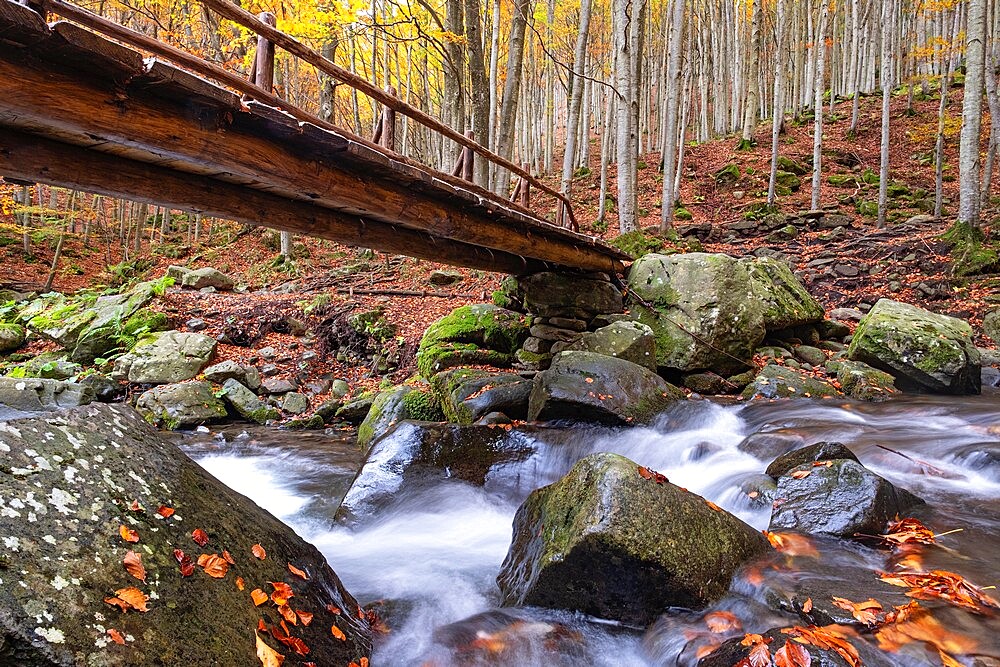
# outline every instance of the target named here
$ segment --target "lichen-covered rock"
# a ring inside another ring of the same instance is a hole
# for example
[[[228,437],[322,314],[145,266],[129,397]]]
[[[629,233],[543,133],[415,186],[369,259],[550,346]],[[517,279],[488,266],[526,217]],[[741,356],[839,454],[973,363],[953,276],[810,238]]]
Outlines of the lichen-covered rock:
[[[684,393],[646,368],[625,360],[584,351],[567,351],[556,355],[550,368],[536,375],[529,401],[528,416],[529,420],[552,420],[567,419],[612,424],[647,424],[674,402],[684,398]]]
[[[771,549],[761,534],[729,513],[713,509],[702,498],[670,484],[643,478],[634,462],[617,454],[601,453],[582,458],[565,477],[555,483],[532,492],[515,514],[512,543],[497,579],[504,606],[530,605],[571,610],[635,625],[646,625],[670,606],[701,608],[724,595],[734,574],[743,564]]]
[[[232,278],[221,272],[211,267],[206,267],[198,269],[186,271],[181,277],[180,281],[182,286],[194,289],[201,289],[207,287],[213,287],[218,290],[223,291],[232,290],[235,286],[235,282]]]
[[[366,450],[376,439],[387,432],[398,422],[409,418],[404,400],[406,395],[417,390],[407,386],[399,386],[390,390],[381,392],[375,396],[364,419],[358,427],[357,444],[362,450]]]
[[[0,377],[0,405],[24,412],[37,412],[57,410],[90,404],[94,399],[93,388],[82,384],[46,379]]]
[[[519,432],[481,425],[469,426],[411,421],[398,422],[372,445],[337,513],[338,520],[354,524],[366,517],[374,515],[401,497],[401,492],[408,488],[420,488],[435,480],[455,479],[481,486],[501,476],[504,468],[528,458],[535,451],[533,439]]]
[[[227,416],[226,408],[222,401],[214,395],[211,385],[206,382],[190,382],[180,384],[162,385],[149,390],[140,395],[136,403],[136,408],[150,424],[172,430],[220,420]]]
[[[26,331],[24,327],[15,323],[8,323],[0,322],[0,354],[5,354],[15,350],[23,344],[26,337]]]
[[[245,420],[264,425],[267,421],[280,418],[280,412],[263,401],[251,390],[234,378],[229,378],[223,384],[223,398],[229,406]]]
[[[424,333],[417,354],[417,365],[421,375],[429,379],[436,373],[457,366],[486,364],[503,367],[511,365],[515,353],[528,336],[528,327],[524,315],[489,304],[475,304],[458,308],[448,315],[434,322]]]
[[[655,338],[650,327],[639,322],[625,320],[619,321],[585,334],[564,349],[569,350],[582,350],[622,359],[645,367],[655,372],[657,367]]]
[[[447,421],[460,424],[471,424],[489,413],[500,412],[512,419],[527,419],[528,400],[533,387],[533,381],[512,373],[496,373],[477,369],[459,368],[436,374],[431,382]]]
[[[844,360],[840,362],[837,372],[837,379],[841,386],[841,390],[850,397],[873,402],[879,402],[884,401],[899,393],[895,386],[893,376],[861,362]]]
[[[815,462],[841,459],[858,461],[856,455],[847,447],[841,443],[821,441],[792,451],[779,456],[770,463],[765,472],[771,477],[776,479],[786,474],[794,468]]]
[[[831,460],[831,465],[814,466],[810,463],[793,468],[778,478],[777,498],[781,500],[771,512],[770,530],[795,530],[805,533],[850,537],[857,533],[872,535],[880,533],[890,520],[923,501],[907,491],[896,487],[883,478],[871,472],[855,460]],[[795,472],[802,472],[806,475],[797,478]]]
[[[203,372],[205,379],[213,383],[221,384],[231,378],[235,379],[245,384],[247,371],[246,367],[232,360],[225,360],[205,368]]]
[[[618,289],[604,277],[599,278],[556,272],[544,272],[518,278],[518,284],[524,295],[524,305],[530,313],[543,317],[567,317],[588,320],[601,313],[621,313],[623,307],[622,296]]]
[[[712,370],[724,375],[745,370],[741,360],[749,360],[755,347],[763,340],[765,333],[762,302],[757,298],[745,263],[723,254],[688,253],[676,255],[648,254],[636,261],[629,270],[628,287],[643,301],[633,305],[632,310],[640,322],[650,327],[654,333],[658,366],[685,372]]]
[[[972,340],[972,330],[968,323],[959,319],[934,313],[918,307],[881,298],[858,325],[848,350],[850,360],[862,362],[893,375],[898,389],[905,391],[920,391],[949,394],[979,394],[981,389],[980,355]]]
[[[988,336],[996,343],[1000,342],[1000,309],[995,309],[986,313],[983,318],[982,327],[983,333]]]
[[[763,368],[753,381],[744,390],[742,396],[746,399],[763,398],[767,399],[784,398],[819,398],[836,396],[841,395],[839,391],[829,383],[793,369],[773,364],[769,364]]]
[[[356,425],[361,424],[369,413],[374,400],[374,395],[362,395],[352,399],[337,408],[334,416],[347,422]]]
[[[173,331],[168,331],[143,337],[130,353],[122,356],[116,361],[112,377],[135,383],[164,384],[175,383],[194,378],[206,365],[214,353],[217,342],[212,338],[203,334]]]
[[[309,402],[308,397],[301,393],[297,392],[289,392],[283,397],[281,406],[282,410],[290,414],[299,415],[307,411],[309,407]]]
[[[259,588],[269,594],[276,589],[269,582],[283,582],[293,590],[290,608],[315,615],[309,627],[301,623],[289,627],[323,663],[345,665],[371,653],[370,629],[353,611],[358,607],[321,554],[271,515],[210,476],[172,444],[165,441],[130,407],[98,404],[54,415],[0,423],[0,449],[12,473],[0,475],[0,534],[4,535],[3,579],[16,572],[17,584],[0,586],[0,642],[4,664],[32,667],[95,665],[111,667],[158,664],[239,667],[257,664],[255,642],[263,641],[283,655],[293,653],[267,634],[254,635],[259,619],[276,626],[282,618],[271,601],[255,607],[249,592]],[[197,563],[200,554],[215,554],[222,577],[214,579],[196,565],[191,576],[182,576],[175,549]],[[136,589],[135,598],[124,592],[116,596],[146,606],[149,611],[124,610],[107,602],[124,589]],[[131,576],[122,563],[131,550],[141,558],[145,580]],[[204,531],[209,541],[201,547],[190,538],[195,529]],[[297,578],[285,567],[289,562],[307,573],[308,580]],[[120,528],[135,532],[139,541],[130,544],[121,538]],[[266,550],[267,559],[256,559],[250,551],[257,542]],[[155,509],[168,506],[176,513],[165,519]],[[329,632],[333,624],[345,634],[344,642]],[[236,563],[228,566],[220,555],[226,550]],[[125,640],[122,646],[112,640],[111,629]],[[328,604],[345,611],[340,615],[330,612]]]
[[[765,328],[769,331],[820,322],[824,313],[823,307],[808,293],[802,283],[792,272],[788,265],[773,258],[762,257],[760,258],[745,258],[740,260],[747,270],[751,281],[751,288],[756,298],[764,304],[763,315]]]

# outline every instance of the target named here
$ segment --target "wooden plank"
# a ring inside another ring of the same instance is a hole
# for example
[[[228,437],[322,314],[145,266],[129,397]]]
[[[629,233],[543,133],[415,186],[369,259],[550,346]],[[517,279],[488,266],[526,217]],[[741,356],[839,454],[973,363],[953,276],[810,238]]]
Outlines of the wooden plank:
[[[182,70],[170,63],[157,58],[146,58],[145,63],[145,73],[133,79],[130,84],[136,86],[148,85],[150,91],[160,96],[174,99],[185,94],[192,102],[231,109],[237,109],[241,106],[239,96],[187,71]]]
[[[289,200],[244,187],[180,173],[145,163],[109,155],[84,147],[74,146],[7,129],[0,134],[0,173],[16,178],[175,208],[329,239],[349,245],[375,248],[383,251],[483,270],[517,274],[552,269],[552,265],[435,237],[425,233],[340,214],[318,206]]]
[[[43,48],[32,49],[36,55],[46,60],[50,60],[81,71],[107,77],[122,83],[145,72],[145,66],[143,58],[139,52],[105,38],[91,31],[71,23],[60,21],[50,27],[56,38],[46,42]]]
[[[50,31],[41,15],[27,7],[11,0],[0,0],[0,42],[21,46],[30,45],[46,39],[50,36]]]
[[[311,199],[328,208],[388,223],[398,224],[458,241],[588,270],[622,270],[621,253],[600,248],[575,249],[582,238],[540,225],[534,239],[526,240],[522,226],[412,192],[406,185],[379,178],[376,168],[347,170],[341,160],[302,154],[260,133],[260,119],[246,113],[236,114],[231,126],[213,127],[187,118],[183,100],[172,102],[132,88],[125,100],[113,82],[85,76],[50,65],[39,69],[39,64],[5,52],[0,53],[0,94],[6,102],[0,110],[0,122],[47,136],[56,135],[72,143],[91,144],[93,139],[109,142],[102,150],[127,152],[130,157],[152,162],[173,160],[176,168],[189,172],[218,174],[225,180],[253,184],[293,199]]]

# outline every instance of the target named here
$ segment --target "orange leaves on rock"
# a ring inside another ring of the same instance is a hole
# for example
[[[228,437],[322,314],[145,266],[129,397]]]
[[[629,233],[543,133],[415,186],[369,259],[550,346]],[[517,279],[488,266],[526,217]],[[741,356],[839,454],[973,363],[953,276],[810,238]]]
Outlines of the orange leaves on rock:
[[[260,560],[264,560],[266,557],[266,552],[263,547],[259,544],[254,544],[251,550],[253,555]]]
[[[349,663],[348,667],[369,667],[369,661],[367,657],[361,657],[358,662],[353,662]]]
[[[346,636],[343,631],[339,629],[336,625],[331,625],[331,632],[333,636],[342,641],[346,641]]]
[[[129,510],[133,512],[142,512],[143,510],[138,501],[139,500],[133,500],[129,506]]]
[[[792,641],[789,641],[774,653],[774,661],[775,667],[810,667],[811,663],[811,656],[807,650],[800,644]]]
[[[251,597],[253,601],[255,606],[259,606],[265,603],[268,599],[268,595],[258,588],[259,589],[254,589],[251,593]]]
[[[726,633],[732,631],[738,631],[742,629],[742,623],[735,615],[727,611],[715,611],[707,614],[704,620],[709,630],[713,633]]]
[[[802,479],[809,476],[812,472],[809,468],[804,470],[798,470],[794,471],[789,475],[794,479]]]
[[[807,627],[797,626],[781,629],[782,633],[792,636],[800,643],[812,645],[822,649],[832,650],[839,654],[851,667],[861,667],[862,663],[856,648],[847,640],[848,636],[857,634],[850,628],[834,625],[820,627],[812,626]]]
[[[235,565],[236,564],[235,560],[227,550],[223,550],[222,557],[225,561],[231,565]]]
[[[772,639],[766,639],[759,634],[747,633],[741,641],[740,644],[744,646],[751,647],[747,657],[737,663],[737,667],[770,667],[771,663],[771,656],[768,646]]]
[[[663,484],[668,482],[668,478],[662,474],[654,470],[642,466],[638,466],[638,474],[645,479],[654,481],[658,484]]]
[[[880,535],[879,539],[888,544],[897,545],[917,543],[922,544],[933,544],[936,540],[933,532],[916,519],[912,518],[906,518],[890,523],[885,534]]]
[[[844,598],[836,597],[832,597],[833,603],[840,608],[850,612],[855,619],[871,628],[884,620],[883,609],[882,605],[877,601],[871,598],[865,601],[856,603]]]
[[[286,604],[290,598],[294,597],[294,593],[289,585],[283,582],[269,582],[275,590],[271,593],[271,598],[274,603],[279,606]]]
[[[131,543],[135,543],[139,541],[139,536],[137,532],[131,529],[124,525],[120,525],[119,533],[122,539],[127,542]]]
[[[174,549],[173,553],[175,558],[179,564],[182,577],[187,577],[192,575],[195,567],[190,557],[181,550],[179,549]]]
[[[915,573],[879,574],[882,581],[897,586],[910,588],[906,594],[910,597],[925,600],[943,600],[953,605],[982,614],[989,613],[1000,607],[1000,603],[969,582],[960,575],[942,570],[935,570],[928,573]]]
[[[338,616],[342,614],[341,609],[331,604],[327,604],[326,607],[327,611],[328,611],[333,614]]]
[[[875,636],[882,650],[896,651],[907,644],[914,642],[932,646],[940,652],[948,654],[967,654],[976,652],[979,648],[977,642],[969,637],[949,630],[942,625],[932,616],[931,612],[915,603],[899,608],[895,623],[888,624],[878,629]]]
[[[795,533],[779,533],[763,531],[769,542],[776,550],[789,556],[799,556],[819,558],[819,553],[814,544],[808,537]]]
[[[314,616],[312,613],[301,610],[297,612],[299,620],[301,620],[303,626],[309,626],[312,621]]]
[[[193,531],[191,536],[195,543],[202,547],[204,547],[208,543],[209,539],[207,534],[202,529],[198,528]]]
[[[120,608],[122,612],[126,612],[131,609],[136,611],[145,612],[149,611],[147,604],[149,597],[145,595],[142,591],[134,587],[126,587],[128,588],[118,589],[113,597],[105,597],[104,602],[112,606],[116,606]]]
[[[108,636],[116,643],[120,645],[125,645],[125,640],[119,631],[113,628],[109,628],[107,631]]]
[[[176,511],[172,508],[167,506],[161,505],[156,511],[157,514],[166,519],[171,517]]]
[[[291,609],[289,605],[285,604],[278,607],[278,611],[284,619],[293,625],[297,625],[297,616],[295,611]]]
[[[256,657],[260,660],[263,667],[280,667],[286,658],[266,644],[255,630],[256,646]]]
[[[278,626],[271,626],[270,633],[274,638],[300,655],[306,655],[311,651],[302,639],[290,635],[284,621]]]
[[[206,574],[214,578],[224,578],[229,569],[229,563],[217,554],[201,554],[198,559],[197,564],[202,567]]]
[[[811,597],[805,600],[801,607],[802,612],[807,614],[812,611],[813,607],[813,602]]]
[[[723,512],[722,508],[713,502],[708,500],[705,500],[706,505],[713,510],[717,512]]]
[[[243,578],[244,577],[237,577],[235,581],[236,587],[237,585],[238,590],[243,591],[245,588],[245,582]]]
[[[287,565],[288,570],[293,574],[304,580],[308,580],[308,576],[306,572],[296,567],[289,562]]]
[[[141,560],[141,556],[133,551],[129,550],[123,560],[124,567],[132,576],[141,581],[145,582],[146,576],[146,572]]]

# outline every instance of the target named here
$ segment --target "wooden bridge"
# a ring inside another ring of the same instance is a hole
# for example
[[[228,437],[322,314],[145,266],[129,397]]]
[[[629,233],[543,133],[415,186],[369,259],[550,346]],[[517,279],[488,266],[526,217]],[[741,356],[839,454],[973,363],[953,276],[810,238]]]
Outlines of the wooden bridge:
[[[526,208],[453,175],[439,172],[293,108],[261,89],[219,68],[59,0],[0,0],[0,174],[10,178],[99,193],[333,240],[337,242],[461,266],[514,274],[556,269],[620,272],[629,257],[597,240],[543,220]],[[206,0],[206,4],[233,15],[289,49],[306,49],[301,45],[280,41],[281,34],[223,0]],[[466,166],[474,153],[500,158],[448,128],[437,128],[463,145]],[[385,106],[427,122],[425,115],[375,89]],[[525,195],[531,184],[559,196],[516,166],[499,161],[523,176],[518,190]],[[42,9],[73,20],[46,24]],[[559,209],[572,215],[565,198]]]

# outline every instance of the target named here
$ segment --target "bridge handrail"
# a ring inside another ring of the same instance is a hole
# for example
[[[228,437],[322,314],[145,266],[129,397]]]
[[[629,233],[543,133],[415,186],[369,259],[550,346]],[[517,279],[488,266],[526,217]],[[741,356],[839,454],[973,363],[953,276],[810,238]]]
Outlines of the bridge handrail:
[[[361,77],[338,66],[292,37],[265,23],[250,13],[225,0],[198,0],[223,16],[247,28],[347,85],[360,91],[386,106],[447,137],[481,156],[521,177],[525,181],[560,201],[559,219],[563,210],[567,212],[572,228],[577,226],[571,203],[566,195],[538,180],[527,169],[517,165],[444,124],[431,116],[382,90]],[[306,112],[266,90],[213,63],[128,28],[63,0],[39,0],[43,9],[71,20],[91,29],[173,61],[193,71],[221,82],[243,94],[280,109],[299,120],[343,134],[345,130]],[[381,150],[388,150],[359,137],[351,137],[359,142]],[[394,157],[404,162],[412,162],[403,156],[394,153]]]

